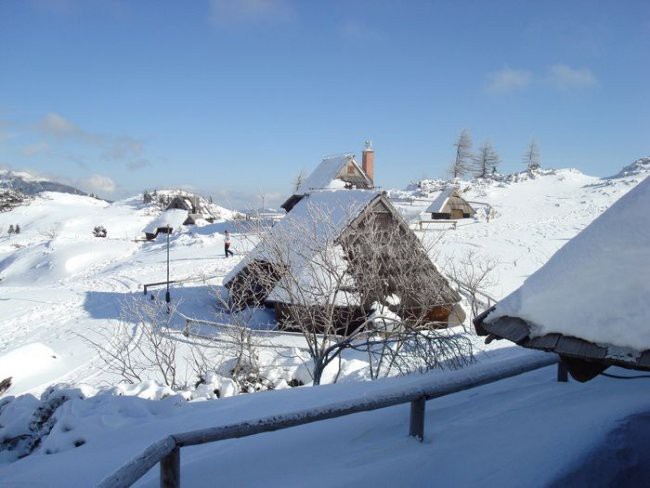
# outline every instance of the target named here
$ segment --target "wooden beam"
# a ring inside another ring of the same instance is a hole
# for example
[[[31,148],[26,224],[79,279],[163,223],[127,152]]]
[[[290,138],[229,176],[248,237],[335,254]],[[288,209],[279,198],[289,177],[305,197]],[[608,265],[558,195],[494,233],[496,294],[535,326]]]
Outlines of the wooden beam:
[[[177,446],[160,461],[160,488],[180,488],[180,448]]]

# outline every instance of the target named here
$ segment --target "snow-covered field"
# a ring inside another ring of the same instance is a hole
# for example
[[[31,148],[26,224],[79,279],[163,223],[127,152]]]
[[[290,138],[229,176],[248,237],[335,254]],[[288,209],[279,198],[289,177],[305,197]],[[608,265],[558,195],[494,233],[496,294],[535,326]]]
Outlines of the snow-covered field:
[[[586,385],[553,383],[553,372],[547,369],[428,403],[426,441],[423,446],[405,437],[408,419],[406,405],[281,432],[183,450],[184,481],[193,486],[211,486],[218,483],[253,485],[265,480],[271,485],[355,486],[363,482],[378,485],[478,485],[533,486],[572,480],[590,481],[574,470],[589,459],[597,463],[599,445],[629,427],[629,417],[648,411],[650,396],[634,394],[643,380],[623,382],[602,378]],[[143,231],[160,212],[137,197],[110,204],[90,197],[49,192],[0,216],[0,380],[12,375],[14,383],[4,395],[41,394],[51,383],[85,384],[84,396],[120,380],[107,370],[86,338],[112,334],[124,320],[122,307],[132,299],[142,299],[142,284],[165,280],[167,247],[164,234],[150,242],[142,241]],[[150,384],[111,392],[150,398],[172,395],[160,402],[100,394],[88,400],[71,400],[57,411],[55,429],[36,452],[22,460],[0,467],[0,485],[88,485],[96,482],[163,434],[280,412],[298,404],[305,407],[411,380],[404,378],[357,384],[349,381],[368,377],[359,358],[349,357],[342,379],[346,384],[262,393],[208,402],[189,402]],[[531,178],[525,175],[502,181],[462,182],[463,195],[478,211],[476,218],[461,220],[455,230],[439,226],[416,232],[422,239],[435,241],[436,261],[444,271],[472,257],[495,266],[486,295],[497,301],[517,288],[564,244],[646,176],[647,163],[608,179],[595,178],[571,169],[543,171]],[[236,232],[242,228],[227,220],[176,231],[170,238],[171,279],[192,281],[172,287],[172,299],[185,316],[214,321],[215,289],[227,272],[249,251],[255,236]],[[409,219],[418,220],[430,202],[426,190],[391,191],[397,206]],[[483,348],[473,368],[527,353],[502,341]],[[234,258],[223,257],[223,231],[233,231]],[[25,423],[18,413],[34,411],[33,397],[23,397],[23,408],[16,404],[12,419]],[[295,377],[300,374],[301,364],[290,360],[282,367]],[[108,238],[94,238],[92,228],[102,224],[108,231]],[[56,473],[66,462],[82,466],[73,473]],[[0,431],[6,436],[13,427],[0,415]],[[613,453],[630,447],[620,440],[609,444]],[[300,348],[300,340],[286,337],[286,348]],[[22,233],[8,235],[6,229],[19,223]],[[151,473],[143,483],[151,485],[157,482]],[[282,389],[284,378],[277,377],[275,386]],[[650,427],[645,416],[638,429]]]

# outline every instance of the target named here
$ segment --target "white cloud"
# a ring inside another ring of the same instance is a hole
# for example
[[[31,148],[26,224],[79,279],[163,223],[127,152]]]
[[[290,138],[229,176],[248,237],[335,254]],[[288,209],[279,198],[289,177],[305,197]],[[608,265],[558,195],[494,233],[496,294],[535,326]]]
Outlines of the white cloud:
[[[59,114],[51,112],[45,115],[35,126],[38,132],[54,139],[85,145],[99,151],[98,155],[101,160],[121,162],[126,164],[129,169],[137,169],[149,163],[144,157],[144,145],[141,141],[130,136],[122,135],[118,136],[101,134],[87,131]],[[27,155],[34,155],[37,148],[33,147],[22,150]]]
[[[488,74],[487,81],[486,90],[493,93],[508,93],[524,89],[529,86],[532,81],[533,77],[532,73],[526,70],[505,68],[498,71]]]
[[[101,144],[105,139],[103,136],[85,131],[59,114],[51,112],[45,115],[37,124],[37,129],[44,134],[50,136],[60,139],[69,139],[96,145]]]
[[[106,176],[96,174],[82,181],[83,186],[93,192],[113,193],[117,187],[115,182],[110,178]]]
[[[597,79],[589,69],[585,68],[575,68],[565,65],[558,64],[550,67],[549,70],[548,79],[555,87],[565,90],[591,87],[597,84]]]
[[[212,21],[219,25],[228,25],[248,23],[286,21],[291,20],[295,17],[296,13],[292,5],[286,0],[209,0],[210,12]]]

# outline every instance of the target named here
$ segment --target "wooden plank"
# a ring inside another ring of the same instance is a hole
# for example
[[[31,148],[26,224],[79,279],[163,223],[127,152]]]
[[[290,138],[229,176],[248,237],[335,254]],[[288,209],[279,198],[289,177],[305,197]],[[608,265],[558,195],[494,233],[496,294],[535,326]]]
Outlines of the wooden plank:
[[[532,348],[541,349],[547,351],[553,351],[557,345],[558,342],[561,336],[560,334],[546,334],[546,335],[527,340],[521,346]]]
[[[495,335],[512,341],[519,344],[529,338],[529,329],[526,322],[518,318],[505,316],[497,319],[493,322],[488,323],[482,322],[482,328]]]
[[[607,353],[607,349],[587,341],[578,338],[567,336],[561,336],[555,348],[555,352],[562,355],[566,355],[578,358],[605,359]]]

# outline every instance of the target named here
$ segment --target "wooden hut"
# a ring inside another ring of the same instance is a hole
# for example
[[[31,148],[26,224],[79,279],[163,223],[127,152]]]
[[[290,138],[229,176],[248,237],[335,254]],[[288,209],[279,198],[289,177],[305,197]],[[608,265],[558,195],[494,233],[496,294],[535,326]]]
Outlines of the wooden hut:
[[[402,265],[404,260],[419,260],[417,268],[410,279],[423,286],[417,288],[423,293],[431,293],[440,298],[437,305],[426,311],[430,320],[439,322],[442,326],[464,320],[464,314],[458,305],[461,297],[449,285],[426,254],[419,240],[382,192],[365,190],[312,191],[304,196],[284,219],[271,228],[260,244],[225,277],[224,282],[234,301],[244,306],[263,304],[274,309],[279,326],[284,329],[292,329],[291,316],[294,321],[304,313],[305,321],[309,321],[311,307],[331,306],[333,310],[332,324],[341,332],[348,332],[363,323],[367,318],[371,300],[384,300],[391,292],[392,273]],[[401,256],[387,256],[378,272],[383,275],[386,289],[371,296],[360,281],[363,275],[355,266],[354,254],[364,252],[356,237],[371,220],[387,230],[398,230],[411,251]],[[414,297],[401,297],[404,303],[413,302],[413,313],[421,301]],[[311,324],[318,329],[328,324]]]
[[[441,191],[441,192],[426,210],[427,213],[431,213],[432,220],[447,219],[453,220],[473,217],[476,212],[467,201],[462,198],[458,190],[453,187],[449,187]]]
[[[194,225],[199,220],[205,220],[209,222],[214,222],[216,217],[205,200],[198,195],[186,193],[180,193],[173,196],[164,210],[178,209],[187,211],[187,216],[182,225]]]
[[[291,196],[280,206],[288,212],[308,193],[315,190],[342,188],[351,189],[369,189],[373,188],[373,182],[371,176],[368,175],[356,161],[353,155],[347,153],[346,155],[336,156],[325,158],[311,174],[301,183],[292,196]],[[364,152],[364,161],[369,159],[366,153],[371,154],[371,149]]]
[[[650,370],[650,328],[647,321],[650,316],[650,214],[650,177],[623,197],[557,252],[517,290],[478,317],[474,323],[478,333],[492,339],[505,338],[525,347],[555,352],[560,355],[572,376],[579,381],[586,381],[599,374],[612,365],[633,369]]]
[[[170,209],[163,212],[150,223],[144,230],[145,236],[147,240],[152,240],[156,238],[158,234],[162,233],[164,234],[171,233],[182,226],[187,217],[187,212],[182,209]]]

